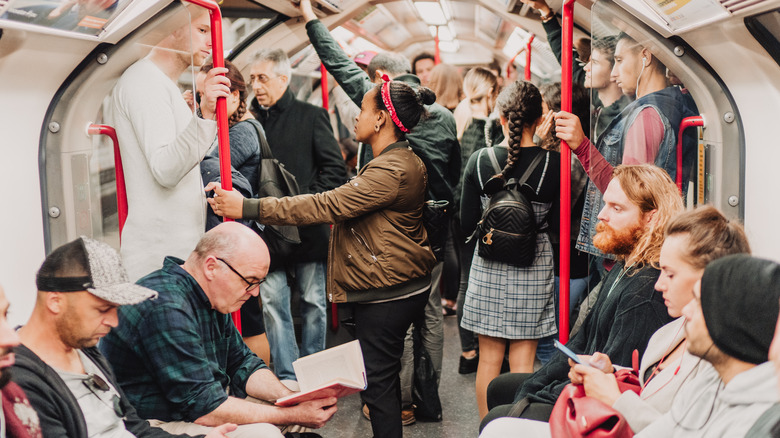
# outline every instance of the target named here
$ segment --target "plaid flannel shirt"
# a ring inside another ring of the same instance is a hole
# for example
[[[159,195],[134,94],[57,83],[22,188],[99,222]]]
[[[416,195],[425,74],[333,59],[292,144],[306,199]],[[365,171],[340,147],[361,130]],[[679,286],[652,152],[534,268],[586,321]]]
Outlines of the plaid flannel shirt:
[[[213,309],[209,300],[194,278],[181,267],[183,261],[173,257],[167,257],[161,270],[156,271],[139,280],[138,284],[159,292],[159,297],[133,306],[122,306],[119,310],[119,324],[100,343],[99,347],[114,369],[118,382],[142,418],[166,421],[192,421],[214,410],[226,400],[228,387],[232,396],[246,397],[246,383],[253,372],[267,366],[245,344],[229,316]]]

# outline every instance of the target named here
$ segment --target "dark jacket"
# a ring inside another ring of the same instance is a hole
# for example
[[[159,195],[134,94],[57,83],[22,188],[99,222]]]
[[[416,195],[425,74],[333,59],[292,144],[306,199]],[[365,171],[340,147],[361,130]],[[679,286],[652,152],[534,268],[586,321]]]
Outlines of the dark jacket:
[[[327,285],[328,299],[332,302],[355,302],[391,299],[419,291],[430,284],[430,274],[435,262],[422,221],[422,208],[426,187],[426,172],[421,160],[414,154],[407,141],[391,144],[359,172],[358,176],[337,189],[319,194],[280,198],[244,199],[243,216],[269,224],[300,224],[333,223],[328,262]]]
[[[31,404],[38,414],[43,434],[45,438],[88,438],[86,424],[80,406],[70,390],[54,369],[49,366],[23,344],[14,349],[16,356],[16,362],[12,369],[15,381],[25,392]],[[152,428],[147,421],[140,418],[120,387],[109,365],[97,348],[93,347],[82,350],[100,369],[119,393],[121,405],[126,415],[124,422],[128,431],[139,438],[166,438],[173,437],[188,438],[190,435],[172,435],[159,428]]]
[[[562,28],[557,17],[554,17],[547,22],[542,23],[546,33],[549,46],[559,63],[561,63],[562,49]],[[578,54],[575,49],[572,49],[573,53],[572,68],[572,81],[581,85],[584,85],[585,81],[585,75],[584,66],[577,61]]]
[[[604,279],[597,300],[579,331],[566,344],[574,353],[590,355],[598,351],[608,355],[614,364],[628,367],[632,366],[632,355],[635,348],[639,353],[639,358],[643,355],[649,340],[656,330],[673,319],[668,314],[661,295],[653,289],[660,272],[649,266],[639,269],[631,269],[621,276],[621,272],[625,266],[624,262],[618,262]],[[570,383],[568,373],[570,369],[567,356],[558,350],[551,359],[528,379],[516,393],[516,402],[527,396],[533,402],[554,404],[566,384]]]
[[[333,134],[328,115],[326,110],[296,99],[289,87],[272,108],[264,109],[258,105],[256,99],[252,100],[250,109],[263,126],[273,156],[283,164],[296,178],[301,193],[320,193],[338,187],[346,181],[346,168],[338,145]],[[301,241],[300,249],[289,257],[296,262],[323,261],[327,258],[327,245],[329,233],[329,226],[324,224],[300,229]]]
[[[418,124],[406,137],[412,149],[424,163],[428,173],[428,185],[429,193],[426,199],[447,200],[454,206],[454,190],[459,181],[461,165],[460,147],[457,138],[455,121],[451,112],[439,104],[427,105],[428,117],[421,120]],[[313,20],[306,24],[307,33],[314,48],[328,71],[342,87],[349,97],[360,107],[364,93],[373,88],[376,84],[372,83],[368,75],[359,68],[344,52],[319,20]],[[415,75],[406,74],[393,79],[405,82],[415,88],[421,84]]]

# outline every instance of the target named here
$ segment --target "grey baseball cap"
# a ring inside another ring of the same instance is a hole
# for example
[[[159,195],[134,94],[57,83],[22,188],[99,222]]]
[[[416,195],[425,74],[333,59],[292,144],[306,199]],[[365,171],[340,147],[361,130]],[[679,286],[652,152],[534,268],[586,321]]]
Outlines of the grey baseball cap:
[[[76,292],[85,290],[98,297],[117,305],[132,305],[159,296],[156,291],[131,283],[117,251],[107,244],[81,235],[81,237],[58,248],[47,257],[38,273],[36,280],[38,290],[52,292]],[[88,276],[66,276],[52,275],[51,271],[56,270],[58,265],[63,266],[69,264],[79,265]]]

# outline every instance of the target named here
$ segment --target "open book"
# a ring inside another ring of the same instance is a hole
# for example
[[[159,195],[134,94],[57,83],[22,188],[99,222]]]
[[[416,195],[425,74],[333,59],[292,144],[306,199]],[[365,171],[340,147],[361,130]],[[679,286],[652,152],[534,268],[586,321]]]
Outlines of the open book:
[[[359,342],[355,340],[296,360],[293,366],[301,391],[297,393],[276,400],[276,406],[291,406],[307,401],[331,397],[343,397],[364,390],[367,386],[366,375],[363,357]]]

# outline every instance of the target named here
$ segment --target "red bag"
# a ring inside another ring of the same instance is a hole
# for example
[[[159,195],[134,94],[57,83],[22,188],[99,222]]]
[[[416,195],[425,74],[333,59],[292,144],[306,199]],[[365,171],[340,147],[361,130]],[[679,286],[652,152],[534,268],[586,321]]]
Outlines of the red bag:
[[[631,438],[634,434],[624,417],[614,409],[598,400],[586,396],[583,385],[568,384],[564,389],[555,404],[549,422],[553,438]],[[640,387],[638,377],[629,370],[619,370],[616,375],[620,392],[631,390],[639,394]]]

